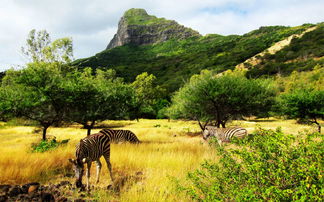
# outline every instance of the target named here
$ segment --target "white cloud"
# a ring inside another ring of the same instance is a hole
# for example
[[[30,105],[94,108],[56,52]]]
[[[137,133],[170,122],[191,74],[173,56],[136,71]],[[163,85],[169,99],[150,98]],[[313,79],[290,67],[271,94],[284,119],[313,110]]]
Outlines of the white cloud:
[[[0,5],[0,52],[0,71],[7,69],[12,65],[18,64],[22,64],[26,62],[20,54],[20,47],[24,44],[29,31],[34,28],[38,30],[45,29],[50,33],[53,39],[61,37],[72,37],[74,42],[74,53],[76,58],[91,56],[105,49],[110,40],[113,36],[117,29],[118,20],[127,9],[132,8],[145,8],[149,14],[175,20],[188,27],[191,27],[203,34],[211,33],[226,34],[242,34],[248,32],[261,26],[274,25],[299,25],[307,22],[314,23],[320,22],[324,20],[323,12],[324,8],[324,1],[312,0],[222,0],[126,0],[121,1],[105,0],[58,0],[54,1],[46,0],[1,0]]]

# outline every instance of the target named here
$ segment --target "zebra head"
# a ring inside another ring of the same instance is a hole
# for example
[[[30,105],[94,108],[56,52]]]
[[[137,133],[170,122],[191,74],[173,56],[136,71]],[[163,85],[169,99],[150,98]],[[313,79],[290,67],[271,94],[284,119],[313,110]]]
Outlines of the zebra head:
[[[85,160],[74,159],[70,159],[68,160],[72,163],[74,172],[75,174],[76,181],[75,183],[77,188],[83,187],[82,186],[82,179],[84,171],[84,163],[83,161]]]
[[[206,140],[210,137],[211,134],[208,128],[206,127],[204,131],[203,132],[203,139]]]

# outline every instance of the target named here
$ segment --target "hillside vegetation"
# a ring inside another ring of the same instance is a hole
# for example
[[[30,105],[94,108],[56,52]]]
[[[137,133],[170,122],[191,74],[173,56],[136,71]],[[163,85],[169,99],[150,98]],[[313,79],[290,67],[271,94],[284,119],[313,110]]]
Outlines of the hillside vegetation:
[[[162,85],[172,92],[178,89],[191,75],[199,73],[203,69],[209,69],[217,72],[221,72],[230,69],[234,69],[236,65],[259,53],[273,45],[274,43],[284,39],[294,34],[301,33],[310,27],[315,26],[310,24],[295,27],[273,26],[260,28],[243,35],[234,35],[224,36],[215,34],[207,35],[203,37],[193,37],[183,40],[169,40],[159,44],[137,46],[130,44],[103,51],[91,57],[77,60],[72,64],[82,67],[90,67],[95,68],[102,67],[115,69],[118,76],[125,78],[128,81],[133,81],[138,74],[145,72],[154,74],[158,79],[158,83]],[[293,40],[293,44],[304,42],[318,49],[323,49],[322,40],[317,40],[323,33],[322,24],[315,31],[307,33],[301,39]],[[260,67],[256,67],[251,70],[253,76],[260,75],[268,72],[256,72]],[[300,52],[296,53],[297,57],[301,53],[309,48],[299,44]],[[322,52],[317,51],[316,58],[323,56]],[[305,69],[310,70],[314,64]],[[313,38],[314,34],[318,38]],[[293,48],[289,46],[286,48]]]
[[[257,77],[261,75],[271,75],[278,74],[287,75],[294,71],[308,71],[313,70],[316,65],[322,67],[324,66],[324,24],[322,23],[316,26],[318,27],[312,31],[305,33],[301,38],[297,37],[293,38],[290,44],[274,54],[266,54],[260,59],[261,63],[251,67],[248,63],[245,67],[251,68],[248,74],[253,77]]]

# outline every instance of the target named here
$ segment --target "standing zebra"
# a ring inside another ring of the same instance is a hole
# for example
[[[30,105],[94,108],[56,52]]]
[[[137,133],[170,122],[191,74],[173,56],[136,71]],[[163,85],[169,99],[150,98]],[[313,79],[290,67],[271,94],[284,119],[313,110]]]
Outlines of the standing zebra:
[[[132,142],[139,142],[135,134],[130,131],[126,130],[112,130],[104,129],[98,133],[90,135],[80,140],[80,141],[76,146],[76,159],[68,159],[73,164],[73,168],[75,173],[76,181],[76,185],[78,188],[82,186],[82,179],[84,171],[84,163],[87,163],[87,174],[86,172],[87,180],[87,190],[89,190],[89,186],[90,172],[92,162],[95,161],[97,166],[97,171],[96,182],[99,183],[99,178],[101,167],[102,165],[100,161],[100,157],[103,156],[107,164],[111,179],[113,181],[112,171],[111,167],[110,158],[110,143],[116,140],[120,140],[123,135],[125,140]],[[112,132],[117,131],[119,132]]]
[[[219,128],[212,126],[206,126],[206,127],[203,133],[203,137],[206,141],[210,136],[214,136],[216,137],[219,144],[220,146],[222,143],[223,142],[230,142],[230,139],[234,136],[240,138],[242,138],[247,135],[247,130],[243,128],[239,127],[227,128]]]

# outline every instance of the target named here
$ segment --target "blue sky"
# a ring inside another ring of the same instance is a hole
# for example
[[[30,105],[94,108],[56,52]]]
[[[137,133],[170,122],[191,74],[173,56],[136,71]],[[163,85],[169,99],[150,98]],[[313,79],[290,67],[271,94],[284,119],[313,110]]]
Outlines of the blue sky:
[[[20,50],[25,43],[26,37],[31,29],[45,29],[50,33],[52,40],[62,37],[72,37],[73,41],[75,59],[79,58],[91,56],[98,52],[104,50],[116,31],[119,19],[127,9],[134,8],[144,8],[149,14],[175,20],[184,25],[192,28],[204,35],[210,33],[214,33],[226,35],[231,34],[242,34],[258,28],[261,26],[278,25],[296,26],[306,23],[316,23],[324,21],[324,0],[223,0],[124,0],[120,1],[110,0],[24,0],[0,0],[0,71],[13,67],[24,65],[27,61],[21,53]]]

